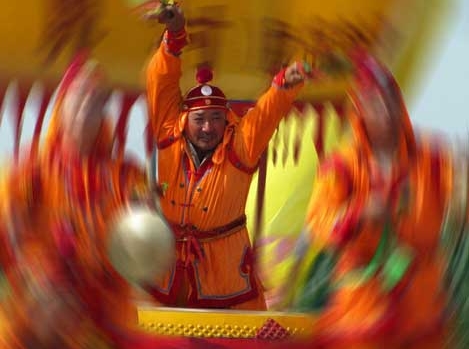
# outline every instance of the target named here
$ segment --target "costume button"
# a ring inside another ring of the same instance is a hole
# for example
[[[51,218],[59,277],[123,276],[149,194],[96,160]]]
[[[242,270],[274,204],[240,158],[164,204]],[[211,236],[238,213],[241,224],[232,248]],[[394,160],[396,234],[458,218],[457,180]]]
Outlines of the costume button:
[[[175,205],[175,201],[173,200],[171,200],[171,204],[174,205]]]
[[[184,183],[180,183],[179,187],[180,185],[180,188],[184,188]]]
[[[200,188],[199,186],[197,189],[197,192],[201,192],[202,190],[201,186]]]
[[[208,207],[203,207],[203,211],[206,212],[208,211]]]

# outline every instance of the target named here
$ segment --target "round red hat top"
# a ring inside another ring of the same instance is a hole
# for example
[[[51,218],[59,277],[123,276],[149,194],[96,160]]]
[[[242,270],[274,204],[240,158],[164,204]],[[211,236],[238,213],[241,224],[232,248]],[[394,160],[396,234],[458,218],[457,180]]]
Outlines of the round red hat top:
[[[196,81],[200,84],[205,84],[209,82],[213,79],[213,74],[210,68],[206,67],[201,67],[197,70],[196,77]]]
[[[198,68],[196,74],[196,78],[198,85],[190,89],[185,96],[184,101],[182,106],[183,110],[194,110],[208,108],[215,108],[228,109],[229,105],[225,95],[221,89],[215,86],[207,84],[213,79],[212,70],[208,67],[204,66]]]

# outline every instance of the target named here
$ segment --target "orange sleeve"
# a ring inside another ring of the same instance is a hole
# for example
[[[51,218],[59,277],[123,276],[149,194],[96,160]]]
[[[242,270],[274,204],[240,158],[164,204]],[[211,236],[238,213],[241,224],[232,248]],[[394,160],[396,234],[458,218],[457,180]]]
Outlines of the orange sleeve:
[[[360,209],[352,200],[352,179],[346,168],[339,164],[333,159],[324,163],[321,167],[313,185],[312,195],[308,206],[305,225],[306,231],[315,245],[321,248],[328,245],[337,246],[345,242],[357,231]]]
[[[146,82],[148,110],[152,130],[157,140],[167,137],[172,133],[176,121],[179,115],[182,97],[179,85],[179,81],[182,74],[180,59],[167,51],[164,44],[161,44],[152,57],[147,68],[146,75]]]
[[[261,155],[266,148],[274,132],[278,126],[281,120],[290,110],[293,102],[303,85],[301,84],[289,89],[286,89],[273,86],[258,100],[255,107],[248,111],[246,115],[241,120],[234,139],[234,149],[242,162],[249,166],[256,165]]]

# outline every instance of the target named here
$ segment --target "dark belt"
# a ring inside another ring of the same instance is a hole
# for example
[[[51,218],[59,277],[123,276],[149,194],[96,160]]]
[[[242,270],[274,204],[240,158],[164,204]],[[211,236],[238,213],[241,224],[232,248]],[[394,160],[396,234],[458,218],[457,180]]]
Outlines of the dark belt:
[[[176,237],[176,242],[183,242],[187,253],[193,253],[196,258],[200,260],[204,257],[200,244],[200,242],[204,242],[221,238],[232,234],[238,231],[246,225],[246,215],[241,216],[228,224],[209,230],[198,230],[197,227],[191,224],[187,224],[182,226],[180,224],[170,223],[170,225]],[[186,256],[186,267],[190,261]]]

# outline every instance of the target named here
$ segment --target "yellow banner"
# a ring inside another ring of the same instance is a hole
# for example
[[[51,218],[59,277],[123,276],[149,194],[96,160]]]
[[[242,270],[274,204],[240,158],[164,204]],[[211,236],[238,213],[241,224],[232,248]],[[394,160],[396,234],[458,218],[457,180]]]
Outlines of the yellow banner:
[[[196,65],[209,62],[215,70],[215,83],[222,87],[231,99],[253,100],[268,86],[273,73],[284,63],[295,57],[314,60],[327,47],[344,50],[359,43],[370,47],[397,71],[403,74],[398,77],[402,85],[415,80],[415,57],[422,57],[423,47],[431,41],[426,35],[429,27],[438,28],[451,1],[445,0],[327,0],[255,1],[185,0],[182,4],[187,16],[191,42],[184,52],[183,90],[193,85]],[[116,0],[25,0],[21,1],[2,1],[0,15],[0,82],[18,78],[29,80],[41,79],[56,83],[75,50],[83,46],[90,47],[94,56],[104,65],[114,83],[125,89],[141,89],[143,85],[142,69],[163,29],[161,25],[142,22],[130,9],[132,1]],[[330,98],[343,92],[343,80],[325,84],[310,85],[305,89],[302,100]]]

